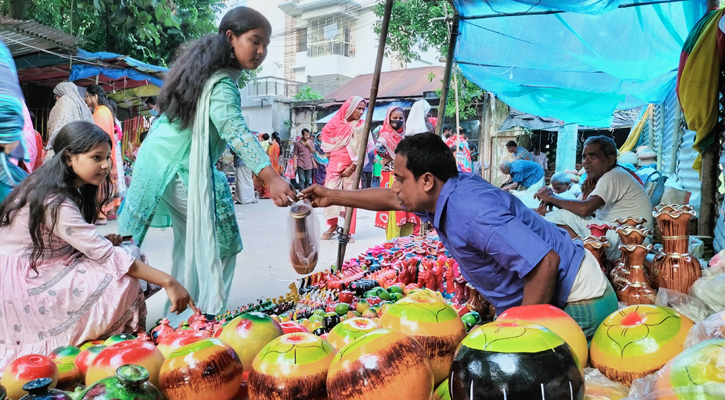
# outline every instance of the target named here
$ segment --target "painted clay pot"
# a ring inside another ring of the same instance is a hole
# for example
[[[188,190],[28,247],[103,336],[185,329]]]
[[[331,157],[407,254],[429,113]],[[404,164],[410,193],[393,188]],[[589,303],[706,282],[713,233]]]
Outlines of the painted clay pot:
[[[73,346],[63,346],[55,349],[48,354],[48,358],[55,360],[60,360],[64,362],[74,362],[76,358],[81,352],[80,348]]]
[[[415,339],[401,332],[387,329],[379,329],[359,338],[343,348],[336,354],[328,372],[327,383],[328,399],[333,400],[377,400],[391,398],[400,398],[403,393],[406,400],[429,400],[433,390],[433,374],[425,350]]]
[[[284,332],[280,325],[268,315],[257,312],[249,312],[241,315],[235,318],[214,335],[232,347],[239,357],[245,371],[250,371],[253,360],[262,348],[277,337],[282,336]]]
[[[458,346],[466,335],[465,325],[453,308],[444,302],[434,297],[410,298],[406,297],[390,307],[380,320],[380,328],[398,330],[411,336],[422,345],[428,355],[431,367],[434,373],[435,384],[439,384],[449,376],[450,368]]]
[[[162,393],[154,386],[147,382],[149,378],[149,372],[143,367],[135,365],[125,365],[118,368],[114,376],[102,379],[86,389],[82,394],[79,400],[164,400]]]
[[[0,400],[7,400],[7,393],[5,388],[1,385],[0,386]]]
[[[283,330],[284,334],[295,333],[310,333],[310,332],[307,328],[300,324],[296,322],[291,321],[287,321],[285,322],[281,322],[280,325]]]
[[[666,205],[661,203],[653,208],[653,213],[667,212],[690,211],[694,211],[694,206],[688,204],[682,205]]]
[[[641,225],[647,222],[647,219],[643,217],[628,217],[624,218],[618,218],[614,221],[617,225],[622,226],[626,225],[631,226],[636,226]]]
[[[591,236],[592,235],[596,237],[606,236],[606,232],[611,229],[612,229],[612,226],[607,224],[590,224],[586,226],[588,227],[586,228],[590,229]]]
[[[57,366],[50,358],[40,355],[26,355],[18,358],[6,367],[0,380],[0,384],[6,388],[8,400],[17,400],[28,393],[22,387],[27,383],[36,379],[43,378],[50,378],[52,381],[50,387],[54,388],[57,383],[59,374]]]
[[[93,361],[101,351],[108,347],[104,345],[95,345],[82,350],[80,354],[76,358],[74,362],[77,367],[78,367],[82,377],[83,381],[85,381],[86,374],[89,367]]]
[[[20,400],[73,400],[64,391],[49,388],[53,384],[53,380],[49,378],[39,378],[27,383],[22,388],[29,393]]]
[[[88,341],[79,347],[80,350],[83,351],[93,346],[102,345],[104,345],[105,340],[91,340],[93,341]]]
[[[675,211],[657,211],[653,212],[662,233],[662,239],[663,251],[654,258],[653,268],[658,287],[676,290],[682,293],[687,293],[692,284],[703,275],[699,261],[688,253],[689,243],[689,221],[697,214],[693,211],[683,208],[679,209],[673,205]]]
[[[74,362],[60,359],[53,360],[57,365],[59,373],[58,381],[56,387],[59,389],[67,391],[73,391],[82,381],[82,376],[79,368],[75,364]]]
[[[524,399],[568,400],[573,399],[582,400],[585,394],[584,375],[571,348],[562,338],[552,331],[542,326],[523,321],[512,322],[506,321],[497,321],[476,328],[463,340],[452,365],[450,380],[451,397],[457,400]]]
[[[157,346],[165,358],[167,357],[175,350],[200,340],[206,339],[211,337],[211,333],[207,331],[199,331],[188,330],[184,331],[179,331],[168,334],[160,338]]]
[[[612,314],[599,326],[592,340],[590,350],[590,362],[593,367],[598,369],[611,380],[617,381],[629,386],[634,379],[641,378],[658,370],[676,355],[682,352],[685,337],[694,323],[688,318],[671,309],[652,305],[638,305],[627,307]]]
[[[449,389],[449,379],[446,379],[440,384],[434,392],[432,398],[432,400],[451,400],[451,397]]]
[[[255,359],[249,377],[248,385],[250,400],[327,400],[326,381],[329,367],[335,355],[336,351],[328,342],[310,333],[292,333],[276,338],[262,349]]]
[[[376,323],[369,319],[363,318],[354,318],[343,321],[332,329],[327,337],[327,341],[338,351],[358,338],[377,329],[378,328]]]
[[[617,296],[620,301],[628,305],[649,304],[655,304],[657,294],[651,287],[644,273],[644,262],[647,255],[652,248],[652,245],[638,245],[628,244],[630,245],[618,247],[625,254],[628,265],[626,267],[629,272],[627,281],[622,288],[617,291]]]
[[[599,263],[602,268],[603,256],[605,250],[611,246],[606,237],[598,237],[590,236],[585,238],[581,238],[585,249],[592,253]]]
[[[151,333],[152,339],[157,343],[159,339],[168,334],[174,332],[174,329],[170,326],[170,322],[167,318],[163,318],[158,326],[153,329]]]
[[[649,229],[642,225],[635,226],[629,225],[621,225],[616,228],[616,232],[620,238],[621,245],[627,245],[631,244],[636,245],[640,245],[644,243],[644,241],[649,235],[651,233]]]
[[[162,366],[160,376],[160,388],[166,400],[185,400],[200,399],[231,400],[240,389],[243,373],[241,361],[231,346],[218,339],[204,339],[178,349],[170,354]]]
[[[686,349],[670,361],[663,367],[655,384],[655,391],[664,395],[658,399],[675,400],[696,399],[713,400],[720,398],[708,390],[708,386],[721,386],[725,381],[725,373],[722,368],[725,360],[725,340],[721,339],[704,341]],[[678,392],[683,394],[678,396]]]
[[[104,378],[114,376],[117,369],[122,365],[131,364],[142,366],[149,372],[149,382],[158,387],[160,368],[164,361],[164,357],[160,350],[152,343],[136,340],[130,340],[117,343],[108,347],[100,352],[90,365],[86,373],[85,380],[87,387]]]
[[[127,334],[120,334],[112,336],[106,340],[103,344],[107,346],[111,346],[122,341],[135,340],[136,338],[135,336]]]
[[[540,325],[550,330],[561,337],[572,349],[577,358],[579,364],[582,368],[587,365],[588,357],[588,343],[585,334],[576,322],[570,316],[560,309],[551,305],[533,305],[527,306],[511,307],[498,317],[497,321],[524,321]]]

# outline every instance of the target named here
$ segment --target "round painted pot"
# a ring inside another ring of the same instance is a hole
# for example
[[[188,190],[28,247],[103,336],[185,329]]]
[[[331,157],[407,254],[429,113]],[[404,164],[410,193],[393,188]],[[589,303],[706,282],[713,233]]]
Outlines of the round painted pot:
[[[67,391],[73,391],[82,381],[82,376],[79,368],[75,364],[74,362],[60,359],[55,359],[54,361],[57,365],[59,373],[58,381],[56,387],[59,389]]]
[[[245,371],[250,371],[253,360],[262,348],[276,338],[283,335],[284,331],[278,323],[268,315],[258,312],[249,312],[241,315],[235,318],[214,335],[232,347],[239,357]]]
[[[562,310],[552,305],[544,304],[540,305],[522,306],[510,308],[500,315],[496,320],[522,321],[526,321],[546,327],[564,339],[572,348],[578,360],[579,364],[582,368],[587,365],[589,351],[586,336],[576,321]]]
[[[63,346],[55,349],[48,354],[48,358],[52,360],[60,360],[64,362],[69,362],[73,363],[78,355],[82,352],[78,347],[72,346]]]
[[[432,398],[432,400],[451,400],[451,398],[449,388],[449,379],[446,379],[440,384],[434,392]]]
[[[204,339],[178,349],[171,353],[162,366],[160,376],[160,388],[166,400],[190,400],[200,399],[231,400],[240,389],[243,375],[243,369],[239,358],[231,346],[218,339]]]
[[[85,380],[87,387],[104,378],[114,376],[117,369],[122,365],[131,364],[142,366],[149,372],[149,382],[158,387],[159,377],[159,372],[164,361],[164,357],[160,350],[152,343],[138,340],[129,340],[120,342],[108,347],[100,352],[90,365],[86,373]]]
[[[477,327],[463,340],[452,365],[450,379],[451,397],[456,400],[528,399],[565,400],[575,399],[580,400],[584,398],[585,392],[583,373],[570,346],[559,336],[545,327],[523,321],[514,322],[498,321]]]
[[[412,295],[401,300],[390,307],[380,320],[380,328],[397,330],[410,335],[422,345],[428,355],[431,367],[434,373],[435,383],[439,384],[449,376],[450,368],[457,348],[467,333],[464,324],[454,309],[444,302],[434,296],[423,296]]]
[[[61,390],[51,389],[50,387],[53,382],[51,378],[39,378],[23,385],[23,390],[28,391],[27,395],[21,398],[21,400],[72,400],[71,397]]]
[[[311,333],[290,333],[275,339],[263,348],[254,360],[249,376],[248,387],[250,399],[261,400],[327,400],[326,381],[329,367],[336,353],[335,349],[326,341]]]
[[[135,336],[127,334],[119,334],[112,336],[106,340],[105,340],[103,344],[107,346],[111,346],[122,341],[135,340],[136,338]]]
[[[143,367],[136,365],[125,365],[118,368],[114,376],[109,377],[102,379],[86,389],[81,395],[79,400],[164,400],[162,393],[153,385],[148,382],[149,376],[149,372]]]
[[[725,338],[704,341],[686,349],[666,364],[661,370],[654,387],[657,393],[662,393],[663,397],[668,400],[688,400],[692,399],[705,400],[715,400],[723,397],[716,395],[712,388],[725,384],[725,369],[723,365],[725,361]],[[664,397],[669,394],[669,397]]]
[[[327,383],[328,399],[333,400],[374,400],[400,398],[404,394],[405,400],[429,400],[433,390],[433,374],[424,348],[412,337],[401,332],[387,329],[380,329],[364,335],[343,348],[336,354],[328,372]]]
[[[48,378],[52,379],[50,387],[54,388],[57,383],[59,375],[57,365],[50,358],[40,355],[26,355],[18,358],[6,367],[0,380],[0,384],[6,388],[7,394],[7,398],[11,400],[17,400],[28,393],[22,387],[27,383],[36,379],[43,378]]]
[[[88,369],[90,365],[100,352],[108,347],[104,345],[94,345],[96,346],[91,346],[81,351],[81,352],[76,358],[74,362],[77,367],[78,367],[82,377],[83,381],[85,381],[86,374]]]
[[[310,333],[310,332],[307,328],[300,324],[292,321],[287,321],[285,322],[281,322],[280,325],[283,330],[284,334],[295,333]]]
[[[612,314],[600,325],[593,338],[590,349],[590,361],[592,366],[598,369],[611,380],[617,381],[629,386],[633,380],[646,376],[660,369],[670,360],[682,352],[684,341],[689,330],[694,324],[690,319],[669,308],[652,305],[639,305],[627,307]]]
[[[99,345],[103,345],[105,341],[103,340],[91,340],[93,341],[88,341],[84,343],[84,344],[80,346],[80,350],[83,351],[93,346]]]
[[[201,331],[185,330],[183,331],[176,331],[160,337],[157,347],[160,350],[164,357],[168,357],[175,350],[198,341],[212,337],[210,331]]]
[[[332,329],[327,337],[327,341],[338,351],[353,341],[360,337],[377,329],[378,329],[377,324],[372,321],[372,320],[364,318],[354,318],[343,321]]]

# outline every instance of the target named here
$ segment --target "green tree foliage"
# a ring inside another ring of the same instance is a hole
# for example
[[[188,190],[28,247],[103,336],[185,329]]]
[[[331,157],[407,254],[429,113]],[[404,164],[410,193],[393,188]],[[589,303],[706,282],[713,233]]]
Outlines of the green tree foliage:
[[[310,87],[304,84],[295,95],[293,99],[302,101],[306,100],[322,100],[323,96],[319,93]]]
[[[173,60],[180,45],[216,30],[216,14],[223,8],[223,0],[29,0],[27,17],[42,24],[53,27],[83,39],[83,49],[91,51],[108,51],[130,56],[148,63],[165,66]],[[0,0],[3,4],[0,9],[7,10],[10,0]]]
[[[436,18],[445,17],[444,1],[407,0],[409,1],[394,1],[386,46],[386,52],[388,56],[394,55],[405,62],[409,62],[420,58],[420,53],[435,49],[442,56],[447,55],[449,41],[447,24],[444,20]],[[483,93],[482,89],[467,79],[457,67],[452,72],[457,74],[459,95],[459,113],[461,120],[468,119],[476,117],[475,103],[479,101]],[[446,117],[455,117],[455,104],[454,81],[452,76],[446,109]],[[374,10],[378,17],[383,18],[385,0],[379,0]],[[446,4],[448,15],[452,15],[451,6]],[[376,26],[376,33],[380,33],[380,20]],[[429,76],[430,82],[437,77]],[[439,96],[442,91],[437,90]]]

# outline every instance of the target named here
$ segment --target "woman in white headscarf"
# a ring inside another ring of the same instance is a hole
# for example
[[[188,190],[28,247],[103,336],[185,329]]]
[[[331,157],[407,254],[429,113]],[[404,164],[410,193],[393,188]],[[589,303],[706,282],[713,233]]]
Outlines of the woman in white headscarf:
[[[433,133],[435,129],[427,120],[427,116],[431,108],[430,104],[424,100],[419,100],[413,104],[406,123],[405,134],[406,136],[410,136],[421,133]]]
[[[53,90],[56,99],[56,103],[49,114],[48,123],[48,130],[49,138],[47,148],[51,149],[55,135],[62,127],[71,122],[78,120],[84,120],[90,122],[94,122],[92,114],[85,101],[80,95],[78,91],[78,87],[72,82],[61,82]],[[53,154],[52,150],[49,150],[45,158],[51,158]]]

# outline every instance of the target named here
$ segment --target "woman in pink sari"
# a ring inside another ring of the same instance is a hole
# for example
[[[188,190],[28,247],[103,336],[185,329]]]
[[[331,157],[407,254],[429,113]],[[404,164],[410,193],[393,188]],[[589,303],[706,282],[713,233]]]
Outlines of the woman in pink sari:
[[[382,158],[382,171],[380,187],[384,188],[388,188],[392,187],[394,180],[394,167],[395,149],[406,133],[405,120],[403,109],[399,107],[391,106],[388,109],[376,146],[376,153]],[[396,237],[407,236],[419,232],[420,224],[419,218],[414,214],[409,212],[393,211],[381,211],[376,214],[375,222],[375,226],[382,228],[386,231],[386,239],[390,240]]]
[[[357,167],[361,146],[366,146],[366,153],[373,149],[373,141],[369,138],[365,144],[364,122],[361,118],[367,105],[366,101],[362,97],[354,96],[347,100],[331,120],[324,127],[321,134],[321,146],[328,158],[327,175],[324,186],[331,189],[353,189],[354,174]],[[329,226],[328,230],[322,234],[322,240],[329,240],[334,236],[338,226],[338,217],[344,216],[344,208],[337,206],[325,207],[325,217]],[[350,231],[351,235],[355,233],[356,221],[356,211],[353,210],[352,222]],[[349,242],[354,242],[351,236]]]

